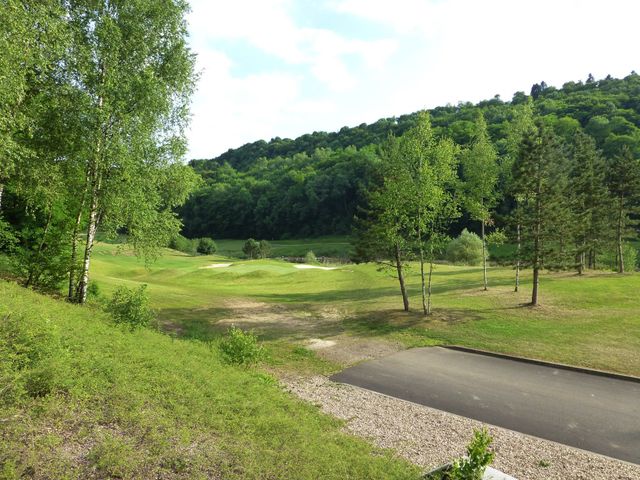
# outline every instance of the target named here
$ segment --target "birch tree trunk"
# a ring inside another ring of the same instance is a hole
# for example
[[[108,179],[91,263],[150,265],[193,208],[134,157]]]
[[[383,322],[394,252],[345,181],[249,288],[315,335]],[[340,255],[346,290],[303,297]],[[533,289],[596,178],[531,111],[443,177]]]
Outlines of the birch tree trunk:
[[[429,265],[430,265],[428,279],[428,291],[427,302],[426,315],[430,315],[431,313],[431,305],[432,283],[433,260],[431,258]]]
[[[516,263],[515,286],[515,292],[519,292],[520,274],[520,261],[521,239],[521,233],[520,229],[522,229],[519,222],[517,225],[517,240]]]
[[[409,301],[406,289],[403,272],[402,263],[400,255],[400,248],[396,243],[395,250],[395,256],[397,273],[401,291],[403,302],[404,311],[409,311]]]
[[[89,269],[92,250],[97,230],[99,217],[98,214],[98,199],[100,191],[100,177],[97,171],[97,162],[93,162],[96,172],[92,174],[93,181],[89,214],[89,222],[87,230],[86,242],[83,262],[80,276],[80,280],[77,286],[76,299],[79,304],[85,304],[87,297],[87,291],[89,279]]]
[[[2,200],[4,189],[4,184],[0,184],[0,214],[2,211]]]
[[[77,260],[78,238],[86,197],[86,184],[82,194],[81,201],[73,230],[71,239],[72,245],[69,270],[68,301],[72,302],[76,300],[75,291],[76,293],[76,266]]]
[[[420,259],[421,286],[421,291],[423,311],[424,315],[428,315],[426,299],[426,287],[424,265],[424,251],[421,239],[421,233],[419,229],[418,234],[419,251]]]
[[[486,253],[485,228],[485,222],[484,218],[481,222],[481,227],[482,247],[483,269],[483,273],[484,291],[488,290],[487,272]]]

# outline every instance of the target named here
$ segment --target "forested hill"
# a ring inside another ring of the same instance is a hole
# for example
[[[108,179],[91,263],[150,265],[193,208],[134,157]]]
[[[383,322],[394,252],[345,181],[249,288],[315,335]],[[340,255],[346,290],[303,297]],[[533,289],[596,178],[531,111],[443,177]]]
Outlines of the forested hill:
[[[192,166],[206,179],[206,185],[193,196],[182,211],[186,234],[192,236],[210,235],[218,238],[255,236],[262,238],[348,233],[358,205],[363,203],[374,174],[374,166],[377,160],[376,149],[368,146],[380,144],[391,133],[399,136],[415,124],[416,113],[381,120],[369,125],[365,124],[331,133],[319,132],[304,135],[294,140],[275,138],[268,142],[259,141],[230,150],[214,159],[192,161]],[[640,156],[640,76],[633,72],[623,79],[606,78],[599,81],[590,76],[585,82],[567,82],[560,89],[542,83],[533,85],[530,93],[516,92],[511,101],[504,101],[497,97],[474,104],[468,103],[440,107],[430,110],[432,124],[437,135],[448,136],[461,146],[468,145],[474,130],[474,120],[479,109],[484,114],[490,135],[500,154],[505,152],[507,131],[516,105],[527,102],[532,96],[535,112],[562,137],[569,139],[580,128],[593,137],[606,158],[613,158],[626,144],[636,156]]]

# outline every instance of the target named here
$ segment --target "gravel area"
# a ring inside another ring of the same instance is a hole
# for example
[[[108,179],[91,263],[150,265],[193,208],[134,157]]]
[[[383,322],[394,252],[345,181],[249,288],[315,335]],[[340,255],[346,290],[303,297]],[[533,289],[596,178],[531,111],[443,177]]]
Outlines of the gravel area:
[[[410,461],[427,469],[434,468],[464,454],[466,445],[471,438],[475,428],[481,428],[483,423],[348,385],[334,383],[321,375],[310,378],[286,378],[281,380],[286,389],[305,400],[317,405],[325,412],[346,421],[346,429],[354,434],[367,438],[380,447],[392,448]],[[566,480],[570,479],[599,480],[640,480],[640,466],[627,463],[493,426],[487,426],[494,439],[495,462],[492,466],[520,480]]]

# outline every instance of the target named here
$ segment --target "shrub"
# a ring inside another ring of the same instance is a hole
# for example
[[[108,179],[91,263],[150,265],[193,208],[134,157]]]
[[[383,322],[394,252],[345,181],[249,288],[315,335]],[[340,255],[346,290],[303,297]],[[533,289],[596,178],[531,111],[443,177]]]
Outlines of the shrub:
[[[260,244],[254,238],[249,238],[243,246],[242,250],[245,255],[250,259],[258,258],[260,254]]]
[[[266,258],[270,256],[271,252],[271,246],[269,242],[265,240],[261,240],[259,243],[259,254],[261,258]]]
[[[612,245],[597,258],[598,268],[610,268],[613,270],[617,269],[617,245]],[[638,251],[632,244],[624,243],[623,246],[623,255],[625,270],[628,271],[632,271],[638,268]]]
[[[199,244],[199,241],[196,239],[188,239],[182,235],[178,235],[169,241],[168,248],[170,248],[191,255],[196,255]]]
[[[153,311],[149,305],[149,300],[146,291],[147,285],[143,285],[136,289],[132,289],[122,286],[117,288],[108,304],[106,309],[112,316],[116,324],[120,324],[127,325],[132,331],[138,328],[152,325],[156,319]]]
[[[467,447],[467,456],[454,461],[453,463],[427,475],[425,478],[429,480],[481,480],[487,467],[492,463],[495,455],[489,448],[493,440],[486,429],[474,430],[474,437]]]
[[[455,461],[451,469],[448,473],[451,480],[481,480],[487,467],[492,463],[495,455],[489,448],[493,440],[486,429],[474,430],[474,438],[467,447],[467,457]]]
[[[217,251],[217,246],[213,239],[206,237],[198,239],[197,252],[201,254],[207,255],[211,255]]]
[[[318,261],[316,256],[313,251],[308,251],[305,255],[304,259],[305,263],[309,264],[313,264],[318,263]]]
[[[470,265],[478,265],[482,263],[482,239],[477,235],[464,229],[458,237],[450,241],[446,249],[446,259],[450,262],[455,264]]]
[[[87,295],[89,299],[99,299],[101,296],[100,288],[98,283],[94,281],[90,281],[87,288]]]
[[[221,341],[219,346],[225,363],[247,366],[254,365],[264,357],[264,349],[258,342],[257,336],[252,331],[243,331],[242,329],[232,326],[226,333],[225,338]]]

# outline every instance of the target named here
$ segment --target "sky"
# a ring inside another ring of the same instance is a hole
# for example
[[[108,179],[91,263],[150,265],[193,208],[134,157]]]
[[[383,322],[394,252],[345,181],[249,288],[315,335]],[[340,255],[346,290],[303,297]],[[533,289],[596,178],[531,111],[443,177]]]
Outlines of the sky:
[[[568,81],[585,80],[590,72],[597,79],[610,75],[620,78],[640,68],[637,30],[640,2],[636,0],[200,0],[191,0],[191,12],[188,17],[191,50],[197,54],[198,88],[193,98],[191,127],[188,132],[189,158],[212,158],[232,148],[261,139],[292,138],[315,131],[336,131],[345,126],[354,126],[427,108],[468,101],[475,102],[497,96],[509,101],[517,90],[529,93],[532,84],[543,81],[558,88]]]

